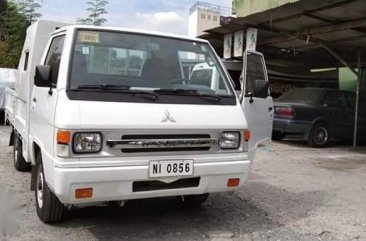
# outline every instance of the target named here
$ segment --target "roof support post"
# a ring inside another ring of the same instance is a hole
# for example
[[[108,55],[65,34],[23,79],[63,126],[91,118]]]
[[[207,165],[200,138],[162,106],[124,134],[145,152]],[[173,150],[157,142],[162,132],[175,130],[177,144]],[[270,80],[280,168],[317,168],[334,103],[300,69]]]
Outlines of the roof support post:
[[[357,139],[358,125],[358,121],[359,103],[360,88],[361,78],[361,59],[362,53],[360,50],[358,53],[358,69],[357,80],[356,93],[355,108],[354,127],[354,131],[353,144],[353,148],[356,149],[357,145]]]
[[[318,43],[325,49],[339,61],[346,67],[350,69],[357,77],[356,97],[355,104],[354,123],[353,143],[353,148],[356,149],[357,145],[357,141],[358,121],[358,113],[359,95],[359,91],[361,79],[361,70],[360,72],[361,64],[361,51],[358,52],[358,57],[357,55],[358,61],[357,71],[352,68],[348,63],[333,50],[326,45],[322,42]]]

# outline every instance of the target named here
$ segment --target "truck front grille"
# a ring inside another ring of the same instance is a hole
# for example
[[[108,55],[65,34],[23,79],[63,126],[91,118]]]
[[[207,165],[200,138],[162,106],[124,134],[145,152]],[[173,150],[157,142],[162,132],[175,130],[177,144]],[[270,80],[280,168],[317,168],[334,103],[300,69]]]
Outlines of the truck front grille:
[[[208,151],[212,147],[218,145],[218,140],[214,138],[210,138],[210,135],[202,134],[198,135],[190,134],[184,135],[124,135],[121,140],[114,141],[112,140],[107,140],[107,145],[112,148],[121,148],[121,151],[125,153],[150,152],[156,152],[191,151]]]

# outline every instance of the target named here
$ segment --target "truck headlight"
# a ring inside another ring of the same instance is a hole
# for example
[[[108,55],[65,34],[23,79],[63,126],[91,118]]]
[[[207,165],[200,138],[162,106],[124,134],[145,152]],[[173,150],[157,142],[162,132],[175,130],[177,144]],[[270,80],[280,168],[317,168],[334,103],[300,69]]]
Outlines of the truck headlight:
[[[238,149],[240,144],[240,133],[238,132],[223,132],[220,137],[219,144],[220,148],[223,149]]]
[[[76,153],[96,153],[101,151],[102,145],[102,137],[100,133],[75,133],[73,139],[73,151]]]

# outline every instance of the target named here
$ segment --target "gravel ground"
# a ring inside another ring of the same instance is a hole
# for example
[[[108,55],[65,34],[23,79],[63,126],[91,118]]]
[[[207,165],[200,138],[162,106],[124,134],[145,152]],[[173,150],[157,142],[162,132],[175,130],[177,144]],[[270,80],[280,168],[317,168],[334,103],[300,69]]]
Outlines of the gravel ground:
[[[366,240],[366,152],[352,152],[343,147],[320,149],[312,149],[299,142],[275,142],[259,150],[253,165],[253,170],[250,180],[236,192],[211,195],[208,201],[201,208],[193,209],[182,208],[173,198],[165,198],[131,201],[122,208],[108,207],[96,207],[79,209],[67,213],[65,220],[61,223],[53,225],[42,224],[35,212],[35,202],[33,192],[29,191],[30,173],[20,173],[15,171],[12,165],[12,148],[7,146],[10,127],[0,127],[0,189],[3,194],[7,190],[15,200],[1,201],[2,206],[6,205],[15,206],[19,217],[18,225],[12,224],[12,231],[5,236],[0,236],[0,240],[156,240],[291,240]],[[0,217],[6,215],[0,211]],[[10,217],[15,217],[15,211]]]

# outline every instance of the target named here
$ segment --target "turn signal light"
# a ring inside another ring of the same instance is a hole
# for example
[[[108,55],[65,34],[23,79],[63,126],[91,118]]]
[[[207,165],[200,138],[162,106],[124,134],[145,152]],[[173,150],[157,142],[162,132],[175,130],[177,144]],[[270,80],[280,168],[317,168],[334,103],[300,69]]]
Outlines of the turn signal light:
[[[228,187],[234,187],[239,186],[240,180],[239,178],[235,178],[231,179],[228,179],[227,186]]]
[[[68,144],[70,141],[70,132],[68,131],[58,130],[57,133],[57,143],[60,144]]]
[[[251,137],[251,132],[248,130],[244,130],[244,139],[245,141],[249,141]]]
[[[78,199],[91,198],[93,195],[93,188],[86,188],[82,189],[76,189],[75,192],[75,198]]]

